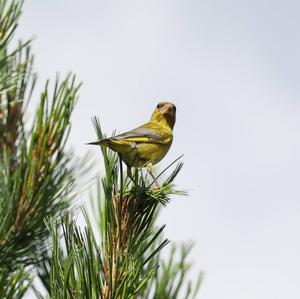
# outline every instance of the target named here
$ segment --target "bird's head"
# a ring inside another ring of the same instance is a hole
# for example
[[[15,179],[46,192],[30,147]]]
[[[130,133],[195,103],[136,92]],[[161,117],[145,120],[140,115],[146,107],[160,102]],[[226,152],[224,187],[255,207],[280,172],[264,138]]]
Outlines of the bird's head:
[[[164,123],[170,127],[172,129],[173,129],[176,119],[176,106],[173,104],[169,102],[159,102],[157,106],[152,115],[150,121],[161,122],[159,123]]]

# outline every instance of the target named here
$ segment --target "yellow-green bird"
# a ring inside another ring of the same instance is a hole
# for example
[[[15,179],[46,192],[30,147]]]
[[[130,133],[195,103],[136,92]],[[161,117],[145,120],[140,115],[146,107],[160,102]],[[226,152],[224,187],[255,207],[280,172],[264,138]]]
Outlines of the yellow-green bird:
[[[128,167],[128,176],[132,179],[131,171],[131,167],[147,167],[148,170],[151,176],[154,177],[151,171],[153,165],[161,161],[161,160],[167,153],[173,141],[173,129],[176,118],[176,109],[175,105],[169,102],[160,102],[157,106],[148,122],[132,130],[119,135],[115,136],[95,142],[89,143],[90,144],[104,146],[109,148],[119,153],[121,158]]]

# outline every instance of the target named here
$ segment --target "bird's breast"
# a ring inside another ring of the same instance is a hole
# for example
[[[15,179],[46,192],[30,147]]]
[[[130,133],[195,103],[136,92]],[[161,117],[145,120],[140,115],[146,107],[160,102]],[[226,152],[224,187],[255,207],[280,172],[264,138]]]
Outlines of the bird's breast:
[[[159,162],[167,153],[172,143],[168,144],[148,143],[140,143],[142,144],[137,144],[137,148],[136,146],[138,158],[134,166],[137,167],[141,167],[150,162],[154,165],[155,164]]]

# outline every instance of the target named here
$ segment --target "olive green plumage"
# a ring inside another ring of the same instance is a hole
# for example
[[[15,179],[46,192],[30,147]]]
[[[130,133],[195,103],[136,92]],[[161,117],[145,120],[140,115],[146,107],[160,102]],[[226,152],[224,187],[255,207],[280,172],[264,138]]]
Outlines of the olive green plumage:
[[[176,108],[174,104],[167,102],[160,102],[157,106],[152,115],[149,122],[134,129],[128,132],[95,142],[89,143],[90,144],[98,145],[107,147],[119,153],[121,158],[129,168],[132,167],[147,167],[150,172],[152,166],[160,161],[167,153],[173,141],[173,129],[176,118]]]

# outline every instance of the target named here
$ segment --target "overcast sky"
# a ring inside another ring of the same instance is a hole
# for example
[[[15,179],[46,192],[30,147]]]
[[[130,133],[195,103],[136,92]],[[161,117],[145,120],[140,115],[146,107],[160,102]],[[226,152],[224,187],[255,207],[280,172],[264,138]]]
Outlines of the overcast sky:
[[[33,46],[36,57],[36,67],[42,84],[46,77],[53,78],[58,70],[62,74],[69,70],[74,71],[83,82],[79,101],[73,117],[71,143],[77,154],[85,154],[88,148],[83,144],[96,138],[90,119],[95,114],[99,115],[104,130],[108,133],[115,129],[119,132],[131,129],[147,121],[159,100],[169,100],[177,105],[177,121],[174,131],[174,142],[170,151],[161,164],[161,169],[183,153],[185,166],[175,182],[181,188],[190,190],[190,197],[176,197],[161,215],[160,222],[167,224],[165,235],[173,241],[195,240],[196,246],[191,256],[197,269],[207,273],[198,299],[300,299],[300,185],[299,181],[300,161],[300,81],[300,34],[299,1],[235,0],[206,0],[96,1],[55,0],[49,1],[27,0],[18,36],[27,37],[36,36]],[[100,160],[99,171],[103,168]]]

